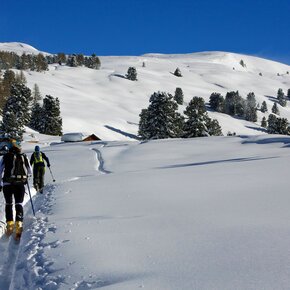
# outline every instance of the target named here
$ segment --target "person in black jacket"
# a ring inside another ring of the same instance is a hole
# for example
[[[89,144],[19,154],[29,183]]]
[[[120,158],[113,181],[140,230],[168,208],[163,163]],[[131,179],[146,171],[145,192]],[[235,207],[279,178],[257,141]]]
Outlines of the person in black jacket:
[[[6,235],[10,236],[13,232],[16,227],[15,236],[16,239],[20,239],[23,227],[23,208],[22,204],[24,199],[25,191],[25,184],[27,184],[28,178],[31,174],[31,168],[27,156],[21,152],[21,147],[15,143],[10,149],[8,153],[3,156],[0,162],[0,191],[3,189],[4,196],[6,204],[5,206],[6,220]],[[16,225],[14,224],[13,209],[13,198],[14,200],[16,215]],[[2,178],[3,172],[4,173],[3,180]]]
[[[44,153],[40,151],[40,147],[39,146],[35,146],[35,150],[31,157],[30,162],[31,166],[33,166],[33,180],[34,188],[41,193],[43,193],[44,181],[45,169],[45,165],[44,160],[46,161],[47,165],[47,167],[50,167],[50,163],[48,158]]]

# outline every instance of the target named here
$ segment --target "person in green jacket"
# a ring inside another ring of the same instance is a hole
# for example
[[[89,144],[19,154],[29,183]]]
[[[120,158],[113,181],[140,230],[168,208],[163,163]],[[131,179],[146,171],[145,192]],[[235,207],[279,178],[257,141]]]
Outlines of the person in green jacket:
[[[48,158],[44,153],[40,151],[40,147],[37,145],[36,147],[35,145],[35,150],[31,157],[30,162],[31,166],[33,166],[33,180],[34,188],[41,193],[43,193],[44,181],[45,169],[45,165],[44,160],[46,161],[47,165],[47,167],[50,167],[50,163]]]

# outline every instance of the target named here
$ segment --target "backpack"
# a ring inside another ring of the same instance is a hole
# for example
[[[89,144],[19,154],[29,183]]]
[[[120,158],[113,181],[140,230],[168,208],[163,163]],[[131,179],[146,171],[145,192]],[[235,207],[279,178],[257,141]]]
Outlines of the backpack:
[[[19,154],[13,154],[13,156],[10,160],[11,163],[9,167],[10,167],[11,171],[6,174],[6,178],[4,178],[6,182],[13,184],[26,184],[27,182],[28,177],[27,176],[27,170],[25,160],[27,158],[25,154],[21,154],[17,153]]]

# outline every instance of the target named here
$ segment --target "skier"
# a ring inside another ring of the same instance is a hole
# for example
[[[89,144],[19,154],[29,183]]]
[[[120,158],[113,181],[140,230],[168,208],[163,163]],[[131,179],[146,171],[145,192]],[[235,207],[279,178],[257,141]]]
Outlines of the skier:
[[[9,236],[13,233],[15,226],[15,239],[19,240],[21,236],[23,228],[23,208],[22,204],[24,199],[25,189],[25,184],[27,184],[28,176],[32,173],[28,158],[25,154],[21,153],[21,148],[19,144],[14,143],[7,153],[2,157],[0,164],[0,192],[3,189],[4,196],[6,204],[5,208],[6,216],[6,235]],[[16,222],[14,225],[13,210],[13,196],[15,203],[16,218]],[[4,171],[3,182],[2,177]]]
[[[44,181],[45,169],[45,165],[44,160],[46,161],[48,169],[50,167],[50,163],[48,158],[44,153],[40,151],[40,147],[37,145],[36,147],[35,145],[35,150],[31,157],[30,162],[31,166],[33,166],[33,180],[34,188],[41,193],[43,193]]]

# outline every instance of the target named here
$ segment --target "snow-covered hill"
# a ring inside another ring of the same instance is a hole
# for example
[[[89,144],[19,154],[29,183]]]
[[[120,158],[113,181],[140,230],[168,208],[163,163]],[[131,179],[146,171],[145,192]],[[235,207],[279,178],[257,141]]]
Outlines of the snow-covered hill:
[[[180,107],[181,113],[193,96],[201,96],[208,102],[211,92],[218,92],[224,95],[229,91],[236,90],[245,98],[249,92],[254,92],[259,103],[265,100],[270,110],[276,97],[278,88],[282,88],[286,94],[290,86],[289,66],[284,64],[252,56],[223,52],[204,52],[181,55],[148,54],[141,56],[124,56],[100,57],[102,65],[101,70],[94,70],[83,67],[73,68],[56,64],[49,67],[49,71],[40,73],[28,71],[24,72],[30,88],[37,82],[43,95],[50,94],[60,99],[64,132],[73,132],[80,131],[86,133],[94,133],[105,140],[119,140],[128,139],[127,134],[137,135],[140,110],[148,106],[149,98],[153,92],[158,91],[175,92],[176,87],[181,87],[185,96],[185,105]],[[252,123],[215,112],[209,112],[210,116],[218,119],[225,134],[229,131],[234,131],[238,134],[252,134],[263,133],[259,125],[263,114],[259,113],[257,124]],[[30,46],[18,43],[1,43],[0,50],[18,51],[24,50],[36,53],[35,49]],[[125,78],[129,66],[136,66],[139,80],[133,83]],[[290,118],[290,101],[286,108],[279,107],[282,117]],[[184,77],[178,78],[172,74],[178,66]],[[246,68],[240,65],[240,59],[244,61]],[[146,67],[141,66],[145,61]]]

